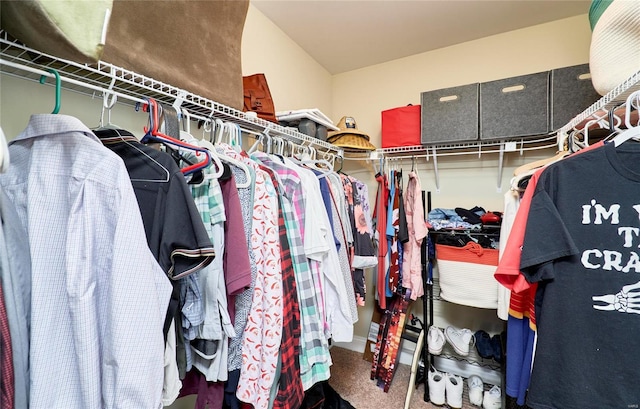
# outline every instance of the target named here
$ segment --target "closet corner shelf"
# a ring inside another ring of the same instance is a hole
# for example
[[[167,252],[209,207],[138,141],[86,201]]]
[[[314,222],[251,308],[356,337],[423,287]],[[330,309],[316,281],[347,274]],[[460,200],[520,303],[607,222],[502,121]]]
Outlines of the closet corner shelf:
[[[188,110],[193,118],[202,119],[219,119],[236,123],[247,130],[259,133],[268,131],[270,136],[278,136],[295,142],[343,157],[342,149],[324,141],[303,134],[294,129],[281,126],[259,118],[250,117],[238,110],[126,69],[101,61],[95,64],[83,64],[55,57],[30,48],[13,39],[4,31],[0,30],[0,73],[34,81],[39,81],[41,75],[52,76],[48,69],[56,69],[60,74],[64,89],[87,95],[95,95],[95,93],[110,93],[121,97],[131,104],[142,102],[145,96],[170,105],[177,105]]]

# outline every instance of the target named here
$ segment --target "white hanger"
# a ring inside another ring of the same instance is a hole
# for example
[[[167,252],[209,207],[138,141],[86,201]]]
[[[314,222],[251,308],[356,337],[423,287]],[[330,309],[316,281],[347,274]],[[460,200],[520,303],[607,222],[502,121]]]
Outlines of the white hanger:
[[[204,138],[204,132],[202,140],[195,138],[190,132],[190,124],[191,120],[190,115],[186,109],[181,108],[182,129],[180,131],[180,139],[188,143],[202,147],[208,150],[212,161],[216,169],[215,173],[206,174],[206,177],[218,179],[223,174],[224,170],[223,164],[222,164],[213,144]],[[206,121],[205,123],[204,129],[206,129]]]
[[[225,128],[226,128],[225,123],[220,119],[216,119],[214,125],[215,133],[211,135],[213,139],[212,142],[217,145],[218,145],[224,142],[223,140]]]
[[[251,172],[245,163],[229,156],[223,152],[217,152],[220,159],[225,162],[241,169],[245,175],[245,182],[240,183],[236,181],[236,188],[247,188],[251,186],[252,180]],[[212,140],[215,140],[216,145],[220,146],[224,143],[223,138],[225,136],[225,132],[235,132],[235,124],[229,123],[225,123],[219,119],[215,119],[215,129],[211,133]],[[229,143],[228,145],[232,147]]]
[[[300,161],[300,163],[307,165],[311,168],[321,172],[321,174],[317,175],[318,179],[325,177],[333,172],[333,168],[330,162],[325,159],[317,159],[317,152],[315,148],[311,146],[307,147],[310,151],[310,159]],[[323,164],[327,168],[322,168],[317,165]]]
[[[234,123],[231,123],[233,130],[232,134],[233,136],[231,146],[236,152],[240,153],[242,150],[242,137],[241,139],[242,134],[241,129],[239,125]]]
[[[631,109],[635,100],[636,104],[636,110],[640,104],[640,91],[636,91],[630,95],[627,99],[625,113],[625,124],[627,127],[627,129],[616,136],[612,141],[615,147],[619,146],[623,143],[631,139],[638,138],[640,137],[640,126],[633,126],[630,119],[631,117]]]
[[[103,101],[99,126],[96,130],[121,129],[118,125],[113,124],[111,121],[111,111],[117,102],[117,95],[109,92],[103,92]],[[107,113],[107,119],[106,124],[104,120],[105,115],[105,110]]]
[[[0,128],[0,173],[4,173],[8,170],[10,163],[10,159],[8,146],[5,135],[1,127]]]

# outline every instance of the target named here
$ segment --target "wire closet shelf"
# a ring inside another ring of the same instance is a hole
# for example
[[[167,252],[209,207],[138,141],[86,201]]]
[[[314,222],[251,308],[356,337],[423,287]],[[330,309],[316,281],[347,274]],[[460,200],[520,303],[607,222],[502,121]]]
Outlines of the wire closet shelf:
[[[617,86],[561,128],[546,135],[524,138],[518,137],[489,141],[477,141],[461,143],[447,144],[421,145],[378,149],[370,153],[368,159],[392,158],[400,160],[423,156],[429,157],[477,154],[497,153],[501,155],[507,152],[517,151],[521,153],[527,151],[553,148],[562,149],[569,133],[575,130],[581,130],[589,121],[606,120],[609,111],[622,105],[633,92],[640,89],[640,71],[639,71]]]
[[[95,64],[83,64],[59,58],[30,48],[15,40],[4,31],[0,31],[0,73],[37,82],[43,74],[48,77],[55,76],[48,70],[53,69],[59,72],[63,89],[91,96],[97,93],[117,95],[120,101],[133,105],[144,102],[144,98],[152,98],[160,102],[186,109],[193,119],[212,120],[219,119],[236,123],[244,129],[258,134],[267,132],[270,137],[280,137],[300,145],[313,147],[319,151],[331,153],[343,157],[343,150],[327,142],[303,134],[292,128],[287,128],[265,120],[249,116],[243,112],[209,99],[126,69],[101,61]]]

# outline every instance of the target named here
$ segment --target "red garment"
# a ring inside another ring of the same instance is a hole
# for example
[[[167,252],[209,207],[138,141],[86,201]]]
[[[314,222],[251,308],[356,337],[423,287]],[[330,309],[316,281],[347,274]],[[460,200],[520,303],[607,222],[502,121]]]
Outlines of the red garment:
[[[0,408],[10,409],[14,409],[15,401],[15,386],[13,360],[11,338],[9,328],[9,323],[2,290],[2,286],[0,282],[0,372]]]
[[[249,252],[245,233],[240,201],[234,177],[232,177],[227,180],[220,180],[220,185],[224,203],[226,220],[224,224],[225,242],[225,249],[223,257],[223,268],[227,293],[227,308],[232,323],[235,323],[235,297],[251,286],[251,267],[249,257]]]
[[[378,259],[377,288],[378,302],[381,309],[386,309],[385,281],[386,277],[385,260],[388,252],[388,248],[386,236],[387,216],[387,206],[389,194],[388,183],[386,175],[377,174],[376,179],[378,183],[378,188],[374,213],[376,216],[376,229],[378,237]]]
[[[535,300],[537,288],[537,283],[529,283],[520,272],[520,261],[531,201],[538,180],[545,168],[540,168],[532,175],[520,203],[506,246],[494,275],[497,281],[512,291],[510,301],[509,314],[516,318],[529,317],[531,329],[536,331]],[[605,144],[601,141],[577,152],[579,154],[602,146]]]
[[[187,373],[185,378],[182,381],[182,387],[180,393],[180,397],[196,394],[197,398],[194,409],[206,409],[207,407],[210,409],[222,409],[224,397],[224,382],[208,382],[203,374],[194,369]]]

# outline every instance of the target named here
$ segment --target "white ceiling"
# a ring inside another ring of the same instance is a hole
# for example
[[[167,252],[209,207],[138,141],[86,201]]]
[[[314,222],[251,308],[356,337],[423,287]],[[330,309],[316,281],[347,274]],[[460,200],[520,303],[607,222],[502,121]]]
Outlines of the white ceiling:
[[[500,1],[488,0],[465,1],[461,0],[352,0],[345,1],[327,0],[251,0],[251,3],[332,74],[336,74],[444,47],[496,34],[581,14],[588,13],[590,1],[576,0],[504,0]]]

